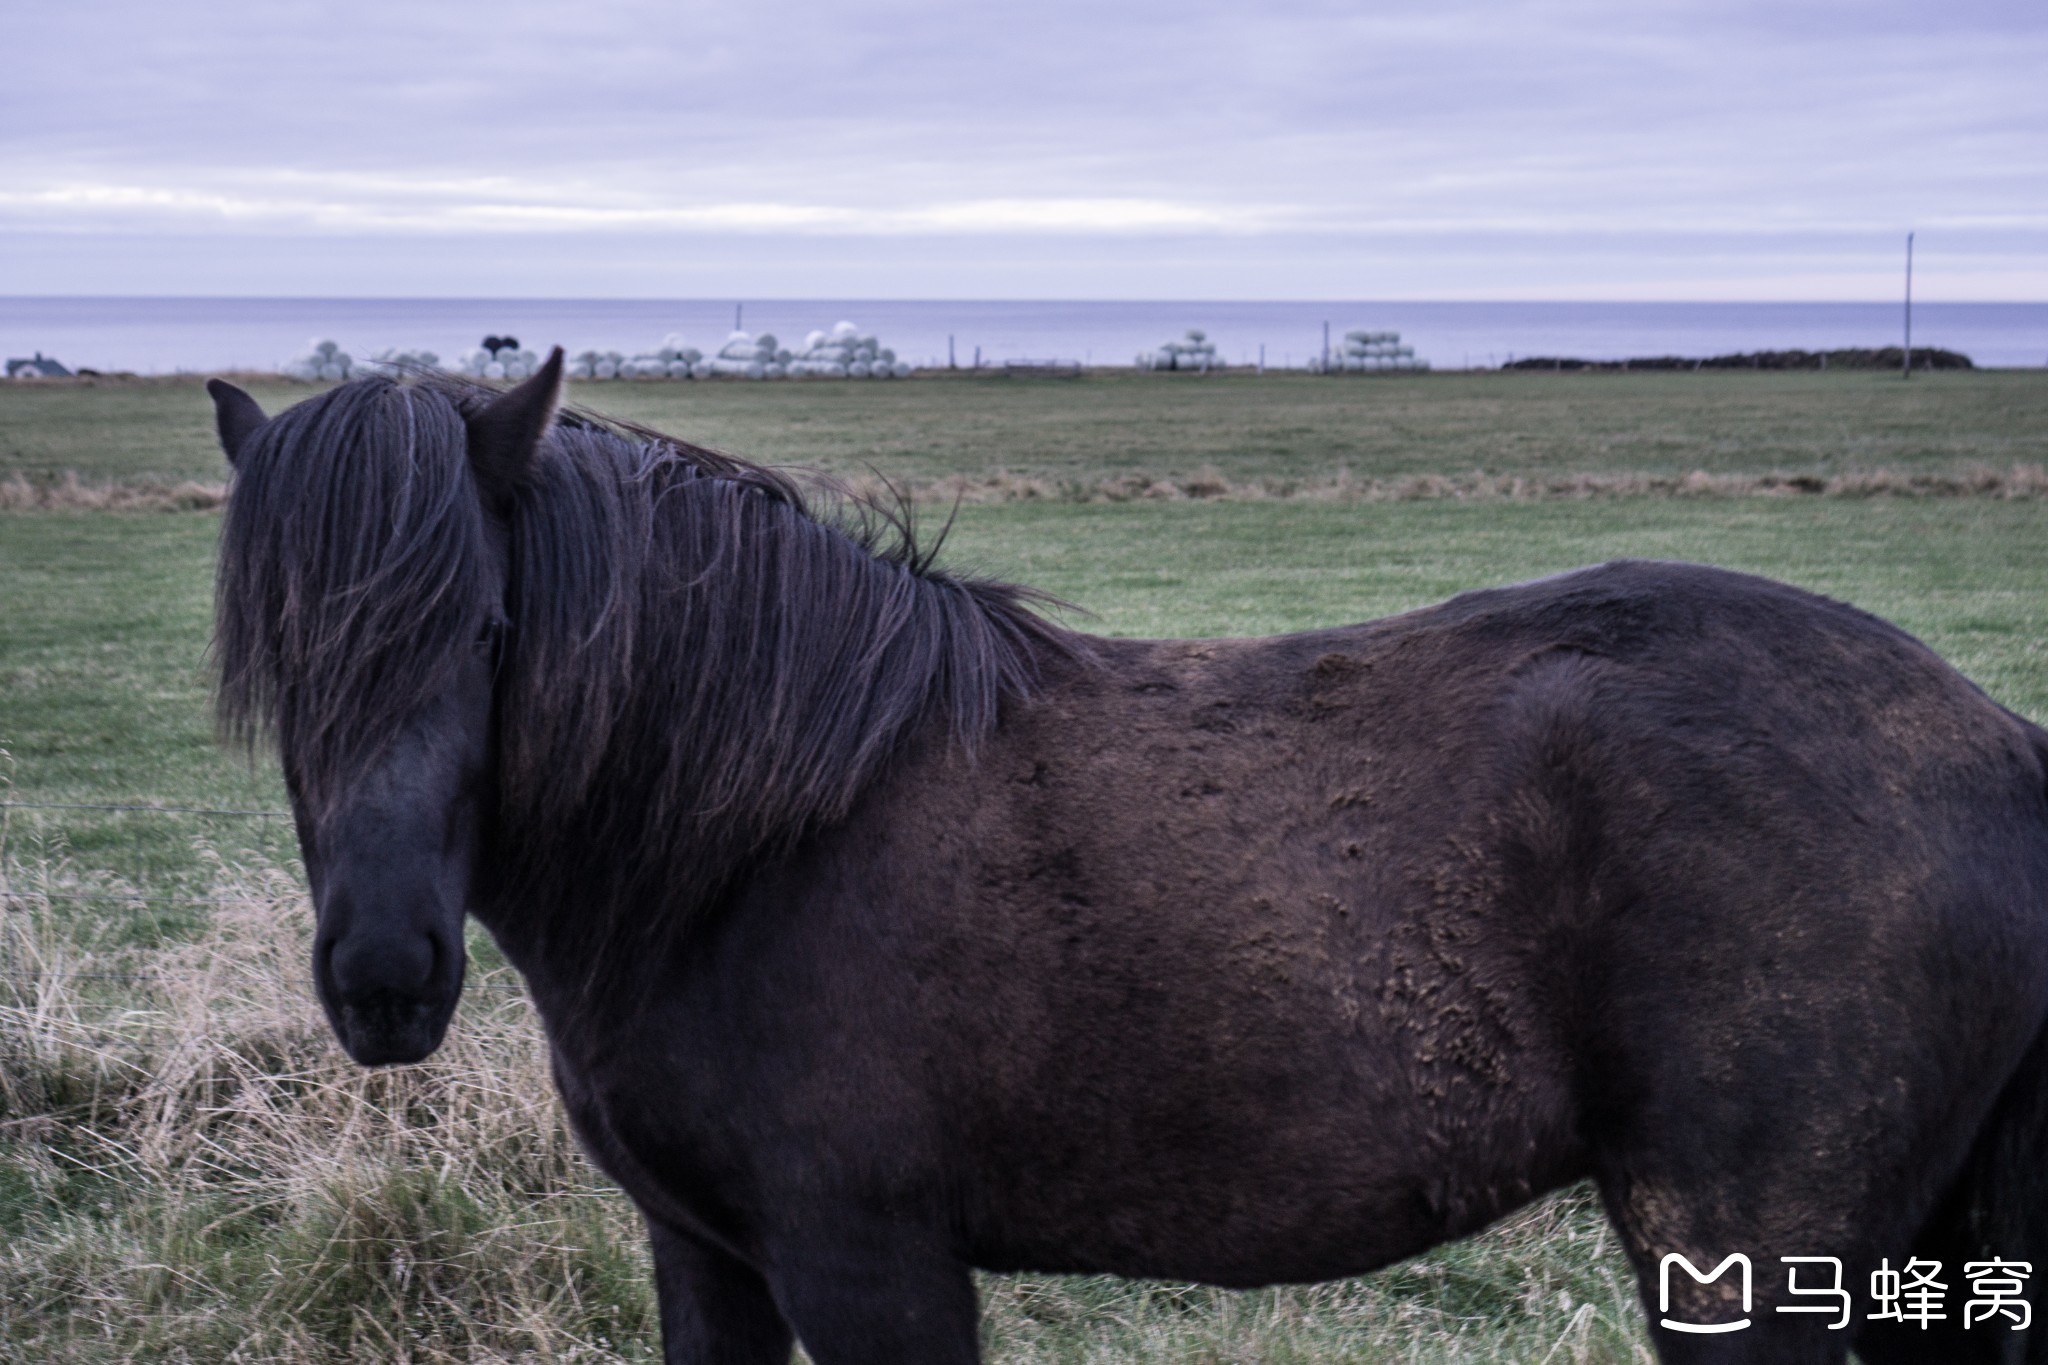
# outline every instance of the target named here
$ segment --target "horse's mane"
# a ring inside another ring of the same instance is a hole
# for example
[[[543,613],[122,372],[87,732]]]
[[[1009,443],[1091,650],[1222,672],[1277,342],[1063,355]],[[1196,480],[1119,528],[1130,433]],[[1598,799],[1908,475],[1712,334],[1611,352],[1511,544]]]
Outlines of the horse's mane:
[[[510,513],[508,627],[499,685],[499,788],[510,856],[570,840],[666,878],[689,900],[689,884],[840,817],[913,731],[940,720],[969,749],[995,726],[1003,700],[1028,694],[1045,659],[1081,652],[1080,639],[1046,619],[1032,590],[938,571],[907,507],[572,409],[560,415]],[[467,463],[465,418],[494,393],[448,377],[356,380],[277,415],[240,455],[220,548],[215,646],[223,729],[247,741],[276,737],[296,796],[317,810],[332,803],[401,718],[428,701],[495,614],[496,544]]]

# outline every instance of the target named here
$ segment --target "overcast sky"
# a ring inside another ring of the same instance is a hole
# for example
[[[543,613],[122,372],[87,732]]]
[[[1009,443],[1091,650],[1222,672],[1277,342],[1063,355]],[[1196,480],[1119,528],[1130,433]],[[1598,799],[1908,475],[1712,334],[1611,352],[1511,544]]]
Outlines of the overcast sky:
[[[1924,0],[1362,4],[1013,0],[666,3],[77,0],[7,6],[0,44],[0,293],[1155,298],[1889,299],[1896,296],[1904,232],[1919,232],[1919,292],[1926,298],[2048,301],[2048,4]]]

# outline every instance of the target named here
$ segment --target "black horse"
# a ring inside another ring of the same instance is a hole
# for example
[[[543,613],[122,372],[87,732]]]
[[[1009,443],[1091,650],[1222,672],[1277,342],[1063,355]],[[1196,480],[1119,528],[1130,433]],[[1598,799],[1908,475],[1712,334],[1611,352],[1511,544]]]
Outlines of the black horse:
[[[463,983],[463,916],[474,913],[524,974],[544,1020],[563,1101],[589,1151],[646,1214],[669,1361],[785,1362],[795,1337],[821,1365],[976,1359],[975,1267],[1158,1276],[1243,1286],[1362,1273],[1477,1229],[1547,1190],[1591,1176],[1635,1264],[1660,1353],[1678,1361],[2044,1360],[2048,1333],[2015,1331],[2034,1284],[1966,1321],[1964,1263],[2047,1255],[2048,741],[1898,630],[1855,609],[1768,581],[1682,564],[1618,562],[1356,626],[1264,640],[1092,640],[1049,623],[1026,590],[939,573],[874,504],[822,501],[762,466],[557,408],[561,354],[506,394],[435,378],[357,380],[267,419],[239,389],[211,386],[235,479],[221,547],[216,648],[228,727],[277,741],[318,913],[314,979],[340,1041],[363,1064],[414,1062],[437,1047]],[[1872,1320],[1871,1273],[1940,1259],[1945,1316],[1928,1326]]]

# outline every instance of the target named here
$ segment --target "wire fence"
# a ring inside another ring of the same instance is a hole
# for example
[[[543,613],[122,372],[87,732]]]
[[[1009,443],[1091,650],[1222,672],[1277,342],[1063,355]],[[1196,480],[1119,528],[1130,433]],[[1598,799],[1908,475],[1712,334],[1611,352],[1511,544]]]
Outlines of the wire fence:
[[[84,810],[162,814],[185,814],[209,816],[230,816],[270,818],[290,818],[290,811],[225,809],[167,806],[145,803],[24,802],[0,799],[0,809],[65,810]]]
[[[13,811],[98,813],[103,814],[177,816],[242,819],[262,822],[267,831],[272,821],[290,821],[292,812],[283,810],[180,806],[137,801],[105,802],[24,801],[9,799],[0,801],[0,820]],[[242,902],[247,898],[159,893],[142,890],[124,891],[73,889],[44,885],[26,893],[10,889],[8,899],[23,895],[78,904],[113,904],[163,906],[217,906]],[[132,845],[133,861],[142,863],[139,834]]]
[[[143,890],[75,889],[43,883],[28,888],[11,884],[0,866],[0,909],[15,909],[18,902],[53,902],[123,906],[223,907],[279,899],[276,890],[238,895],[191,895]],[[268,831],[274,821],[291,821],[290,810],[174,806],[142,801],[112,802],[29,801],[0,799],[0,822],[15,811],[241,819],[259,822]],[[56,979],[165,985],[206,979],[198,973],[132,972],[52,967],[27,970],[0,967],[0,979],[26,981]],[[519,990],[523,988],[515,972],[494,971],[470,978],[470,987]],[[296,830],[288,824],[285,828],[296,837]]]

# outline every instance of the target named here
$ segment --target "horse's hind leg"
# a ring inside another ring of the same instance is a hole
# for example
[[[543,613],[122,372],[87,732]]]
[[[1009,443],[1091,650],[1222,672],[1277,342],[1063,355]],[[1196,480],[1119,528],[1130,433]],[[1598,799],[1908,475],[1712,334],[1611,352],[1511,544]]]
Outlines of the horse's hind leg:
[[[1873,1310],[1868,1277],[1883,1256],[1900,1266],[1940,1187],[1922,1188],[1908,1175],[1873,1178],[1872,1171],[1953,1171],[1984,1106],[1976,1096],[1946,1092],[1936,1113],[1915,1103],[1861,1111],[1791,1054],[1779,1052],[1768,1074],[1739,1065],[1720,1069],[1710,1082],[1679,1065],[1655,1076],[1623,1114],[1609,1115],[1610,1132],[1595,1158],[1603,1199],[1636,1268],[1651,1336],[1665,1365],[1841,1365]],[[1698,1056],[1681,1044],[1673,1056]]]
[[[1843,1365],[1864,1309],[1848,1269],[1841,1277],[1840,1286],[1850,1294],[1850,1320],[1840,1327],[1841,1314],[1779,1314],[1775,1309],[1788,1302],[1782,1255],[1835,1255],[1829,1248],[1781,1247],[1756,1222],[1733,1213],[1725,1193],[1681,1179],[1667,1181],[1641,1167],[1607,1173],[1600,1182],[1609,1212],[1637,1268],[1641,1299],[1658,1356],[1665,1365]],[[1802,1289],[1828,1284],[1832,1278],[1824,1267],[1814,1267],[1799,1274]],[[1737,1253],[1748,1259],[1748,1303],[1744,1302],[1744,1269],[1728,1259]],[[1667,1265],[1672,1253],[1685,1259]]]
[[[776,1307],[764,1281],[751,1268],[696,1239],[649,1220],[665,1365],[788,1365],[793,1334]]]

